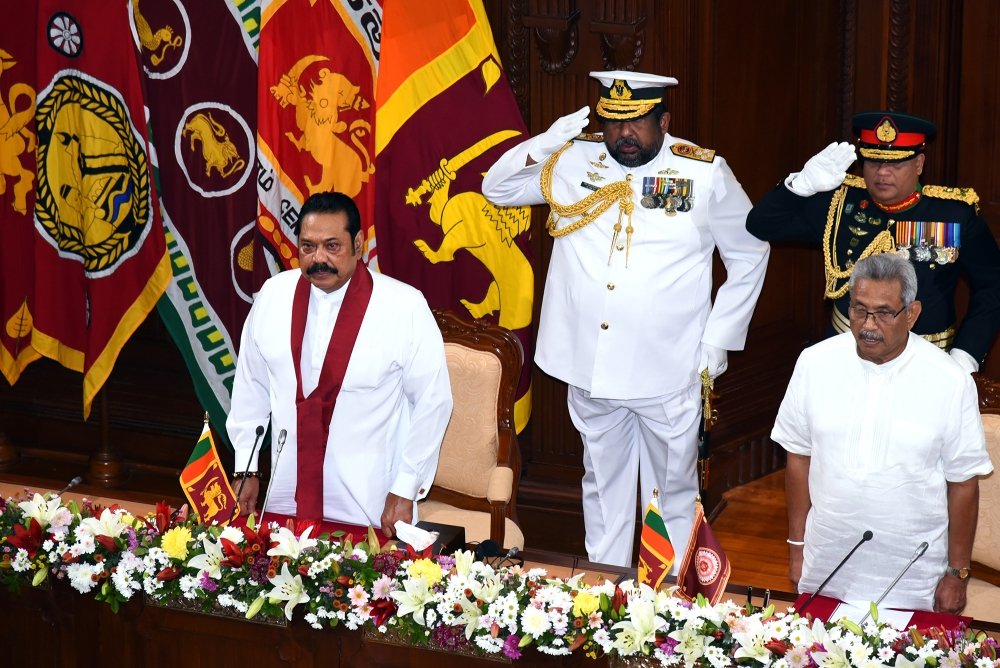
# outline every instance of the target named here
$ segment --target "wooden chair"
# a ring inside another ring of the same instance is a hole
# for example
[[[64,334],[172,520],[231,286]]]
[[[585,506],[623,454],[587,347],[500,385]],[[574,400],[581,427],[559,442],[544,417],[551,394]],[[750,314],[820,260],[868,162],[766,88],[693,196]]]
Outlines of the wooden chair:
[[[1000,474],[995,471],[989,475],[980,477],[980,497],[977,530],[972,552],[973,574],[968,586],[968,600],[964,615],[971,616],[978,620],[1000,622],[1000,540]],[[1000,468],[1000,383],[977,374],[976,379],[979,396],[981,416],[985,432],[987,448],[995,467]]]
[[[520,341],[508,330],[479,320],[470,323],[447,311],[434,311],[443,336],[454,401],[453,413],[443,441],[435,480],[427,498],[419,503],[419,518],[426,521],[465,527],[466,543],[478,543],[490,538],[505,549],[524,547],[524,535],[516,523],[516,499],[520,474],[520,455],[514,425],[514,403],[523,357]]]

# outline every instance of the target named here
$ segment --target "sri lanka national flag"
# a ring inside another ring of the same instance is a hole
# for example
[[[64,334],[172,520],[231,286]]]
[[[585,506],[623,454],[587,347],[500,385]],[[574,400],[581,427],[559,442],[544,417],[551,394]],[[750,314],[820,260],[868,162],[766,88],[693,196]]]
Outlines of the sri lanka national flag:
[[[673,565],[675,553],[665,524],[658,508],[657,499],[657,491],[655,490],[646,510],[640,540],[638,568],[638,578],[640,583],[646,584],[654,589],[658,589]]]
[[[202,433],[187,463],[180,476],[180,484],[193,509],[204,524],[218,524],[225,527],[239,512],[236,496],[225,473],[216,449],[210,428],[206,422]]]

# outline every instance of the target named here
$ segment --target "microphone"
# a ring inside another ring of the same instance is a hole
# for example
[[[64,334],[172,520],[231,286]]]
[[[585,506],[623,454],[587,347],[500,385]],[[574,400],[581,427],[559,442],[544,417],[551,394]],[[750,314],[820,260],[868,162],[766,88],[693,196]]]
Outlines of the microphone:
[[[272,471],[276,471],[278,462],[280,458],[287,435],[287,429],[282,429],[279,433],[277,443],[277,449],[274,460],[272,463]],[[273,488],[273,475],[269,482],[268,487],[263,504],[260,509],[260,519],[262,521],[269,498]]]
[[[886,588],[878,599],[871,607],[870,605],[868,611],[858,624],[860,626],[864,623],[871,614],[872,607],[876,608],[895,586],[902,577],[915,562],[925,553],[928,548],[928,543],[925,541],[919,545],[908,562],[898,574],[888,587]]]
[[[56,493],[59,496],[83,482],[82,476],[76,476],[69,481],[65,486]]]
[[[237,502],[234,506],[232,513],[227,524],[231,524],[238,511],[238,502],[248,475],[251,464],[258,445],[265,430],[264,425],[258,425],[256,429],[256,437],[248,461],[247,466],[241,479],[237,494]]]
[[[867,529],[863,534],[861,539],[847,554],[820,585],[816,590],[797,611],[800,615],[804,610],[820,593],[839,570],[853,555],[860,546],[873,538],[873,532]]]

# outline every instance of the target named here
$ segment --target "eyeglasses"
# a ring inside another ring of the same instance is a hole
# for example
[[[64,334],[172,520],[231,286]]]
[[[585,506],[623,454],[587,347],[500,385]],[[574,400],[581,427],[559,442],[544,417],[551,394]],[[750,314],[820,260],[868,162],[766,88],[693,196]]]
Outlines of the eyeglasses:
[[[881,309],[874,311],[869,311],[864,307],[860,305],[851,305],[848,309],[850,319],[856,321],[863,323],[867,321],[868,317],[872,316],[877,323],[885,325],[891,324],[907,307],[905,305],[898,311],[894,313],[891,310]]]

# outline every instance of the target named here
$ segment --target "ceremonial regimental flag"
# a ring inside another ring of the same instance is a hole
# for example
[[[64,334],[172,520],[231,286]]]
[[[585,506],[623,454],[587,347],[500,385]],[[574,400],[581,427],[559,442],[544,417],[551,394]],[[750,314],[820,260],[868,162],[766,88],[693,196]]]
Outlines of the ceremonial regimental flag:
[[[41,355],[31,345],[34,309],[34,269],[33,247],[35,236],[32,217],[35,201],[34,185],[36,177],[35,150],[37,139],[34,117],[36,93],[36,58],[37,10],[31,3],[26,3],[24,10],[5,12],[0,27],[0,223],[4,236],[0,249],[0,370],[11,386],[17,381],[25,367]]]
[[[353,198],[360,211],[364,230],[372,226],[373,217],[371,182],[375,169],[373,161],[373,133],[374,97],[382,28],[381,8],[377,3],[348,0],[265,0],[261,4],[261,23],[258,77],[258,162],[259,227],[269,248],[273,272],[298,266],[296,247],[299,208],[308,197],[316,192],[339,191]],[[438,7],[416,2],[424,13],[437,13]]]
[[[236,496],[225,473],[217,452],[210,428],[206,422],[202,433],[179,479],[185,495],[203,524],[209,525],[216,523],[223,526],[227,525],[231,518],[239,514]]]
[[[669,572],[673,564],[675,553],[665,524],[658,508],[657,491],[654,489],[653,495],[647,507],[641,532],[638,565],[637,569],[639,582],[646,584],[654,589],[658,589]]]
[[[257,66],[254,38],[259,24],[259,8],[251,2],[206,2],[199,0],[132,0],[130,13],[136,47],[140,52],[155,152],[160,201],[173,277],[157,309],[185,360],[201,404],[206,407],[216,424],[224,424],[229,408],[236,361],[235,345],[264,272],[264,264],[256,223],[257,206],[255,144]]]
[[[34,304],[31,343],[38,352],[84,374],[83,397],[85,417],[126,341],[154,307],[170,279],[170,267],[156,194],[153,187],[138,56],[131,38],[128,2],[101,3],[85,0],[42,0],[18,3],[15,13],[37,13],[37,63],[36,146],[37,166],[34,259]]]
[[[526,130],[501,65],[481,0],[438,0],[432,8],[417,2],[387,2],[376,102],[376,245],[379,270],[420,288],[432,307],[453,310],[473,318],[489,317],[516,334],[522,342],[526,360],[532,360],[531,324],[534,277],[529,245],[530,209],[526,207],[495,207],[481,193],[482,176],[504,151],[526,138]],[[515,413],[516,430],[524,428],[530,414],[530,362],[523,367]]]
[[[705,518],[701,503],[697,502],[694,522],[686,553],[679,568],[677,594],[689,600],[694,600],[700,593],[714,605],[721,600],[730,577],[731,565],[726,555]]]

